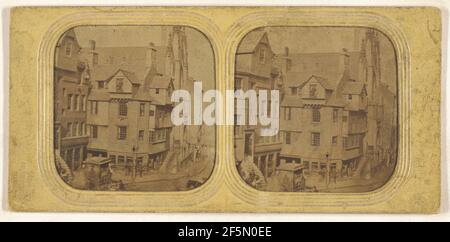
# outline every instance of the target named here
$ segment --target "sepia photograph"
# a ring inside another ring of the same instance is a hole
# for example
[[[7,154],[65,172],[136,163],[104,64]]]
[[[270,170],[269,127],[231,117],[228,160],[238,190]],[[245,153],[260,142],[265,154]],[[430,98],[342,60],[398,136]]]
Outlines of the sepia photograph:
[[[394,48],[389,39],[380,31],[369,28],[335,27],[267,27],[256,29],[250,32],[241,40],[236,53],[235,73],[235,90],[279,90],[279,112],[273,113],[279,120],[279,131],[276,135],[268,136],[261,135],[262,125],[235,126],[235,154],[237,170],[244,181],[249,185],[259,190],[278,192],[325,192],[344,193],[367,192],[378,188],[387,182],[395,169],[397,156],[397,66]],[[248,119],[249,113],[247,109],[244,120]]]
[[[181,191],[193,189],[202,185],[209,177],[214,167],[215,155],[215,126],[172,125],[171,113],[175,105],[171,100],[172,93],[177,90],[193,90],[195,81],[200,81],[207,87],[214,88],[214,55],[208,39],[200,32],[192,28],[180,26],[81,26],[70,29],[61,36],[55,49],[54,88],[54,140],[55,166],[62,179],[72,187],[83,190],[118,191]]]
[[[7,136],[4,171],[4,210],[11,216],[38,214],[45,220],[59,217],[73,220],[94,219],[132,221],[135,213],[140,220],[157,220],[188,221],[194,217],[204,221],[233,220],[245,222],[279,219],[290,221],[301,219],[322,221],[335,220],[342,214],[352,214],[343,219],[357,220],[365,214],[412,219],[404,214],[448,214],[448,186],[443,119],[445,60],[445,10],[429,6],[386,7],[229,6],[96,6],[89,6],[16,6],[4,11],[9,22],[3,30],[8,35],[5,60],[8,64],[4,97],[7,119],[4,131]],[[194,225],[183,223],[173,225],[168,232],[156,226],[149,231],[169,239],[215,240],[219,238],[260,239],[298,232],[290,227],[232,223],[216,227],[209,223]]]

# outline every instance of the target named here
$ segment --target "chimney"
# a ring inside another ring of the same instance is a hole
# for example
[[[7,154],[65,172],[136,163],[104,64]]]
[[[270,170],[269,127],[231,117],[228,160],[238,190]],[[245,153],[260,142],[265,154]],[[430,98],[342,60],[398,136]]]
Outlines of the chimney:
[[[150,42],[147,48],[146,53],[146,59],[145,63],[147,74],[151,69],[156,68],[155,64],[156,60],[156,51],[155,44],[152,42]]]
[[[95,40],[89,40],[89,50],[94,51],[95,51],[96,45],[96,44]]]
[[[286,57],[289,56],[289,47],[286,46],[284,49],[285,51],[285,55]]]
[[[350,69],[350,55],[347,49],[345,48],[342,49],[343,53],[343,68],[344,74],[345,72],[348,76]]]
[[[168,36],[168,32],[167,28],[169,27],[166,26],[162,26],[161,29],[161,33],[160,46],[165,46],[169,43],[167,43],[169,39]]]

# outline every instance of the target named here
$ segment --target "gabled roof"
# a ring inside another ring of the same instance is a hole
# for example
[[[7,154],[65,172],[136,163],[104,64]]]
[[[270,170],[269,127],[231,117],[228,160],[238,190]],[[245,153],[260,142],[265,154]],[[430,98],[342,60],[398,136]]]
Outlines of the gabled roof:
[[[108,82],[115,76],[119,73],[123,73],[126,78],[133,84],[135,84],[140,85],[141,83],[135,74],[135,73],[123,70],[124,69],[119,69],[112,75],[108,78],[105,80]]]
[[[359,82],[350,80],[348,81],[346,81],[343,86],[342,91],[343,94],[354,94],[358,95],[362,93],[363,92],[365,88],[365,84],[363,82]]]
[[[266,32],[261,29],[257,29],[248,33],[242,40],[239,45],[237,53],[249,53],[253,52],[255,48],[262,39],[266,38],[267,43],[269,41],[267,37],[267,32]]]
[[[301,72],[287,72],[286,77],[286,84],[285,86],[289,88],[294,87],[298,87],[302,85],[309,80],[307,79],[313,75],[311,73]]]
[[[299,86],[301,88],[306,85],[309,81],[313,79],[317,80],[322,87],[327,90],[334,90],[333,84],[332,86],[325,78],[314,75],[313,74],[310,78]]]
[[[346,103],[343,99],[341,95],[338,95],[335,91],[327,101],[326,104],[327,106],[336,107],[343,107],[347,104]]]
[[[166,89],[170,87],[168,86],[173,86],[172,78],[167,76],[159,75],[155,75],[151,80],[149,86],[150,89]]]
[[[304,105],[302,98],[298,96],[285,96],[282,101],[281,103],[281,107],[303,107]]]
[[[88,96],[88,100],[91,101],[106,101],[110,100],[110,94],[108,92],[101,90],[92,89]]]
[[[113,74],[116,69],[123,69],[132,72],[140,79],[144,79],[147,74],[149,68],[146,64],[146,54],[149,47],[145,46],[140,47],[97,47],[94,51],[98,54],[99,62],[93,67],[92,78],[93,81],[101,80],[105,80]],[[167,46],[152,46],[151,48],[156,51],[156,59],[155,66],[159,74],[164,74],[165,70],[167,53],[169,50]]]

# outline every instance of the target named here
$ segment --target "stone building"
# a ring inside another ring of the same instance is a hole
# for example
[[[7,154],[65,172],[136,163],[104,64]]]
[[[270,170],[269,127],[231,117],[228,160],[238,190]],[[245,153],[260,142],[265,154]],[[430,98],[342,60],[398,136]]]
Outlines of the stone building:
[[[236,56],[235,89],[244,91],[251,90],[259,91],[260,90],[267,90],[280,89],[281,85],[277,78],[278,72],[274,67],[274,54],[271,48],[268,35],[262,28],[251,32],[240,42]],[[249,103],[246,99],[245,115],[246,125],[243,126],[239,125],[235,126],[235,154],[238,164],[245,159],[251,159],[266,178],[271,176],[275,171],[277,161],[281,151],[281,140],[279,135],[268,137],[260,136],[261,127],[258,125],[248,125]],[[236,119],[239,112],[235,109]]]
[[[342,53],[301,53],[289,54],[288,49],[276,58],[281,70],[285,72],[286,80],[283,88],[286,96],[282,103],[281,116],[281,129],[283,136],[283,148],[280,162],[295,162],[304,164],[309,170],[334,169],[349,168],[354,175],[366,174],[369,178],[372,169],[394,159],[396,151],[396,97],[381,80],[380,53],[378,34],[372,30],[368,30],[363,33],[362,41],[355,37],[355,46],[359,46],[360,50],[351,52],[344,49]],[[289,68],[285,67],[289,62]]]
[[[280,158],[280,164],[291,163],[303,164],[305,168],[311,171],[317,171],[327,169],[341,170],[343,166],[355,169],[363,156],[364,148],[363,142],[367,130],[366,123],[367,91],[364,83],[350,78],[350,54],[345,51],[341,53],[331,53],[328,58],[323,53],[303,55],[301,60],[313,66],[311,71],[305,68],[303,72],[291,72],[287,74],[286,95],[281,105],[281,131],[283,139],[283,147]],[[322,69],[319,60],[323,58],[331,69]],[[328,63],[333,59],[336,63]],[[294,58],[294,65],[302,63],[296,63]]]
[[[188,77],[187,64],[186,36],[182,27],[173,27],[167,36],[163,33],[164,45],[156,46],[152,43],[145,47],[104,47],[96,48],[93,40],[86,56],[92,64],[92,80],[94,87],[89,97],[88,112],[88,122],[90,129],[90,141],[88,147],[88,153],[93,156],[107,156],[112,158],[115,164],[120,165],[131,163],[135,164],[141,162],[151,167],[156,168],[163,166],[168,169],[177,169],[179,161],[184,159],[189,153],[187,138],[183,132],[187,132],[185,127],[173,127],[170,116],[173,105],[170,99],[173,90],[193,85],[192,80]],[[166,160],[172,164],[163,164]]]
[[[84,60],[80,52],[81,48],[78,42],[74,30],[68,30],[59,40],[55,52],[54,83],[55,87],[54,91],[55,95],[54,109],[55,141],[55,154],[57,158],[58,169],[64,169],[72,171],[80,167],[81,163],[87,156],[87,146],[89,139],[87,128],[86,114],[87,108],[87,100],[90,89],[90,78],[88,65]]]

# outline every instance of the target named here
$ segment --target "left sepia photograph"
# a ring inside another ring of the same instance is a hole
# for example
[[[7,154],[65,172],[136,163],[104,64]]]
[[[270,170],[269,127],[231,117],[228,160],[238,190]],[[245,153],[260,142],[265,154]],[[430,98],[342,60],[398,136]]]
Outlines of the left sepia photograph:
[[[215,88],[214,53],[209,41],[204,34],[193,28],[182,26],[80,26],[68,30],[60,38],[55,49],[54,62],[54,141],[55,167],[62,179],[73,188],[82,190],[105,191],[145,191],[149,192],[182,191],[194,189],[206,182],[214,169],[216,145],[215,126],[197,125],[174,125],[171,116],[176,103],[171,101],[172,93],[177,90],[185,90],[192,94],[194,89],[194,82],[201,82],[205,88],[211,89]]]

